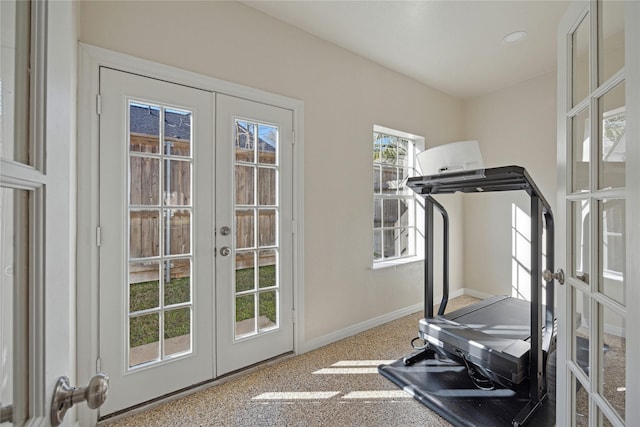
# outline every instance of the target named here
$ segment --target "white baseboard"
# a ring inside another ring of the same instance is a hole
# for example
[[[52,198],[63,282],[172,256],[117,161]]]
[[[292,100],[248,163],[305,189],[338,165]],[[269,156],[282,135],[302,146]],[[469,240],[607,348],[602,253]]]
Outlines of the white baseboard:
[[[301,354],[313,350],[340,340],[352,336],[383,324],[417,312],[423,310],[424,304],[421,302],[368,320],[367,320],[314,339],[307,341],[302,345],[302,350],[297,354]],[[479,293],[470,294],[468,289],[460,289],[449,293],[449,300],[464,295],[470,295],[479,298],[487,298],[476,295]],[[436,296],[434,299],[439,302],[441,296]]]
[[[468,288],[463,288],[462,291],[461,295],[466,295],[481,299],[486,299],[494,295]]]

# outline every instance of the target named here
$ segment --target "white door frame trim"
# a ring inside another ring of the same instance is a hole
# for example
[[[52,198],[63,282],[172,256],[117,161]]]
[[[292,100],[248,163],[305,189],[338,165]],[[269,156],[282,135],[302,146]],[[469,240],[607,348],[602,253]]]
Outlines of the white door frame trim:
[[[213,92],[225,94],[288,109],[293,111],[295,141],[293,151],[293,216],[294,222],[293,267],[294,353],[300,353],[305,348],[304,342],[304,176],[302,167],[304,158],[304,101],[298,100],[228,82],[211,77],[112,51],[79,42],[78,109],[78,141],[77,166],[78,174],[77,237],[77,375],[79,384],[86,384],[95,372],[100,370],[99,351],[99,306],[98,302],[99,254],[96,235],[99,224],[99,113],[99,67],[107,67]],[[91,425],[97,422],[97,411],[82,410],[78,413],[80,425]]]

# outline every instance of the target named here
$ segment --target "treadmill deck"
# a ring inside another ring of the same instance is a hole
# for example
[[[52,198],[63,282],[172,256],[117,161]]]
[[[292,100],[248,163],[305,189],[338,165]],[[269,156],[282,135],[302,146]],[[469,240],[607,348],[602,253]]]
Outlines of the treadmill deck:
[[[475,365],[485,376],[504,385],[520,384],[528,375],[530,341],[530,302],[506,296],[498,296],[484,300],[472,305],[441,316],[421,319],[419,323],[420,337],[439,349],[444,350],[448,357],[459,360],[463,358]]]

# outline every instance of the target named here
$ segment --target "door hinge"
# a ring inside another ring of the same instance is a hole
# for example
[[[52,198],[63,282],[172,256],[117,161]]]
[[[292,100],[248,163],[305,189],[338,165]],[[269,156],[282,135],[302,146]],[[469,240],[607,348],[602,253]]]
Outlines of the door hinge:
[[[99,94],[97,94],[96,99],[96,113],[99,115],[101,115],[101,109],[102,111],[101,104],[101,95]]]
[[[295,131],[292,131],[292,145],[295,145],[296,143],[296,135]]]
[[[292,323],[295,324],[296,322],[296,313],[295,309],[292,309]]]
[[[97,227],[96,228],[96,244],[99,248],[101,245],[101,227],[99,226]]]
[[[101,359],[99,356],[96,360],[96,372],[101,372]]]

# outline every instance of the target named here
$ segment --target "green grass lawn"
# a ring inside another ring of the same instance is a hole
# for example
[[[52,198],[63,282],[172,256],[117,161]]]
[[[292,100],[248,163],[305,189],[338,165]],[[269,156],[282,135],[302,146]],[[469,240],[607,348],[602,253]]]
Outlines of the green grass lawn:
[[[159,316],[157,312],[145,315],[131,318],[130,323],[130,348],[159,341]],[[160,294],[158,281],[149,281],[130,285],[130,312],[134,312],[158,307]],[[164,328],[164,339],[189,334],[191,329],[189,308],[181,308],[173,310],[165,311]],[[173,279],[164,286],[164,306],[191,301],[190,277]],[[262,292],[258,293],[259,315],[267,316],[272,322],[276,322],[276,309],[277,305],[276,296],[276,290]],[[253,318],[256,310],[253,295],[247,295],[236,298],[236,322]],[[240,292],[254,289],[254,268],[248,268],[236,271],[236,292]],[[275,265],[259,267],[259,289],[271,287],[276,285]]]

